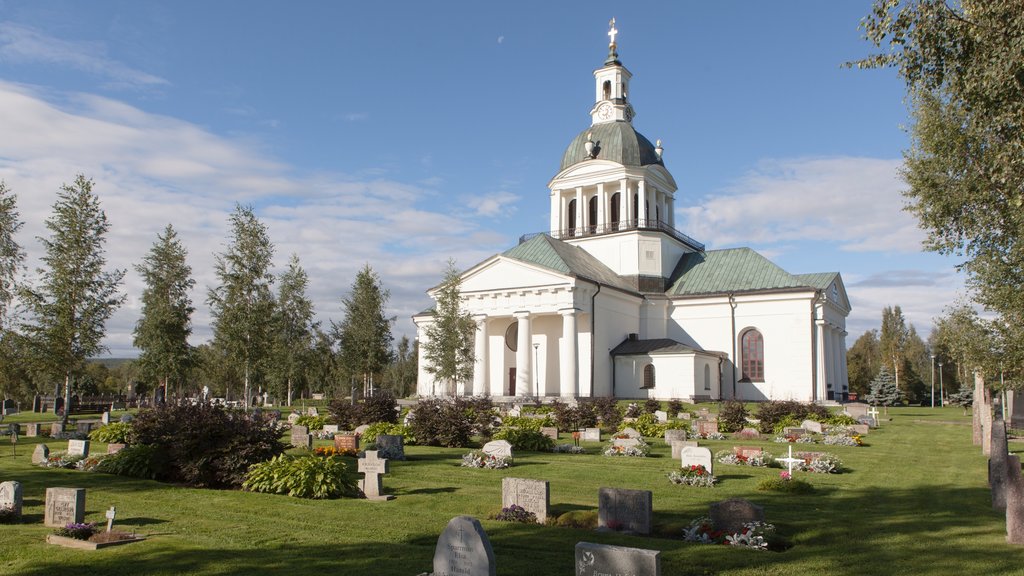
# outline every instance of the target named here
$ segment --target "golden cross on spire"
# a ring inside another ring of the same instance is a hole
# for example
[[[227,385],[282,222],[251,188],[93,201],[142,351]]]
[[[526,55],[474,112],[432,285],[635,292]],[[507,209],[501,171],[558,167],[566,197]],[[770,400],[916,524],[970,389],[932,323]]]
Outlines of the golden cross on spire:
[[[609,46],[616,46],[616,36],[618,31],[615,27],[615,18],[613,17],[609,23],[610,28],[608,34],[610,38],[610,42]]]

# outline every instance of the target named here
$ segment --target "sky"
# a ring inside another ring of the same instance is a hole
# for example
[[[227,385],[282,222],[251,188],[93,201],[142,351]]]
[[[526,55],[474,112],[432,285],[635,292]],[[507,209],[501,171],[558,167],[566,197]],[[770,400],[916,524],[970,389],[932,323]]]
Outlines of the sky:
[[[693,2],[525,1],[521,2],[147,1],[0,1],[0,177],[17,196],[30,279],[42,252],[40,243],[59,188],[80,173],[91,179],[111,225],[106,248],[109,267],[125,270],[126,303],[107,324],[108,355],[130,358],[143,285],[135,269],[166,225],[173,224],[187,248],[196,284],[193,344],[211,339],[207,291],[216,284],[212,260],[229,243],[228,217],[237,205],[252,206],[275,246],[276,273],[296,254],[310,278],[309,294],[324,326],[344,318],[343,303],[358,270],[369,263],[390,293],[386,314],[395,316],[395,337],[415,335],[410,316],[432,305],[425,291],[438,283],[449,258],[462,270],[515,245],[521,235],[545,230],[549,220],[548,184],[572,138],[589,125],[594,93],[593,74],[607,56],[609,18],[615,17],[619,58],[632,73],[630,99],[637,113],[633,125],[650,140],[662,139],[665,164],[676,180],[676,227],[711,249],[750,246],[793,274],[839,270],[851,300],[847,344],[879,324],[883,306],[899,305],[924,338],[938,315],[965,292],[956,259],[922,251],[924,235],[905,206],[899,174],[908,121],[904,86],[893,70],[855,70],[840,65],[873,52],[858,26],[871,1]]]

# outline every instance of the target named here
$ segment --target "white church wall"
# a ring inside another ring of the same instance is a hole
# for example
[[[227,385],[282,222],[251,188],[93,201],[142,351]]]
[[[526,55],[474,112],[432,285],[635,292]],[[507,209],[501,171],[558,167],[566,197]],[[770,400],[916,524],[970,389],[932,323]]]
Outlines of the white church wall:
[[[596,358],[594,365],[594,396],[608,396],[612,394],[612,365],[610,351],[627,338],[629,333],[639,333],[640,329],[639,314],[640,298],[615,290],[606,288],[595,297],[597,329],[595,335],[594,351]],[[586,354],[579,358],[586,358],[589,366],[591,350],[587,349]]]
[[[664,355],[652,355],[617,357],[615,361],[615,393],[617,397],[643,399],[651,398],[661,400],[694,398],[693,378],[695,361],[695,354],[680,354]],[[655,383],[654,388],[643,388],[645,366],[649,364],[654,365]]]

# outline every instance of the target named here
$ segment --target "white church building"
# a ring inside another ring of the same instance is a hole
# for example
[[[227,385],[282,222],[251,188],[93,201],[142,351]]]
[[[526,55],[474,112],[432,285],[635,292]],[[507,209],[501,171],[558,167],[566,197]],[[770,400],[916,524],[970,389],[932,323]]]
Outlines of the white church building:
[[[463,306],[476,320],[474,373],[471,381],[458,383],[455,394],[500,397],[601,397],[710,400],[737,398],[747,400],[779,399],[820,402],[843,399],[848,391],[844,324],[851,309],[839,272],[791,274],[748,247],[707,251],[702,243],[676,230],[674,201],[677,185],[663,160],[661,143],[653,144],[632,127],[634,112],[628,98],[631,73],[619,62],[613,24],[608,59],[595,73],[595,97],[590,126],[575,136],[563,154],[558,173],[550,180],[550,232],[523,238],[518,245],[473,266],[460,275]],[[431,376],[420,355],[417,391],[420,396],[440,396],[451,391]],[[422,347],[433,313],[429,310],[413,317]]]

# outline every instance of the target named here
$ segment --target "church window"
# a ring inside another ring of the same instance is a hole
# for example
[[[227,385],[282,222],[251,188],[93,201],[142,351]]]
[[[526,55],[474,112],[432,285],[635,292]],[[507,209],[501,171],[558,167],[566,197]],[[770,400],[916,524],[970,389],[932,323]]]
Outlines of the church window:
[[[606,80],[603,84],[603,100],[611,100],[611,82]]]
[[[741,336],[741,369],[743,378],[749,379],[754,382],[764,382],[764,349],[763,338],[760,332],[755,329],[751,329],[744,332]]]
[[[516,352],[518,347],[518,322],[512,322],[507,329],[505,335],[505,341],[506,347],[513,352]]]
[[[638,194],[633,194],[633,208],[632,215],[634,220],[636,221],[637,225],[639,225],[639,215],[638,208],[639,198]]]
[[[569,237],[575,235],[577,219],[577,213],[576,200],[574,199],[568,203],[568,224],[567,228]]]
[[[592,196],[588,203],[588,231],[592,233],[596,232],[596,228],[598,217],[598,196]]]
[[[653,364],[648,364],[644,367],[643,376],[643,383],[641,388],[648,389],[655,387],[655,368]]]
[[[618,230],[621,216],[620,213],[620,193],[614,193],[611,198],[611,204],[610,209],[611,213],[611,217],[610,221],[612,230]]]
[[[704,390],[711,390],[711,372],[710,365],[706,364],[704,366]]]

